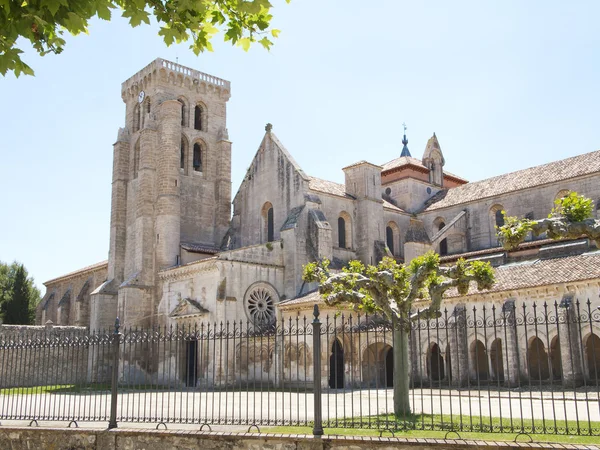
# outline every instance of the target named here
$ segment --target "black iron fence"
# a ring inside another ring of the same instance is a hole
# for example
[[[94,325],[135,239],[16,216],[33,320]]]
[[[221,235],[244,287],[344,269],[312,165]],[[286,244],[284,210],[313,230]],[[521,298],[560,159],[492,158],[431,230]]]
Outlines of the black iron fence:
[[[268,327],[257,327],[248,322],[190,323],[148,329],[128,328],[90,332],[48,327],[0,328],[0,420],[59,421],[78,422],[107,421],[110,427],[129,422],[160,424],[234,425],[255,426],[274,425],[311,426],[316,434],[322,434],[324,428],[370,428],[395,430],[422,430],[600,435],[600,312],[588,301],[584,304],[565,298],[559,303],[526,306],[509,301],[500,306],[465,307],[460,305],[444,309],[438,319],[422,319],[419,315],[393,324],[380,316],[335,313],[320,317],[317,307],[312,317],[287,317]],[[402,384],[409,389],[403,394],[410,408],[398,407]],[[401,339],[405,342],[406,357],[402,357]]]

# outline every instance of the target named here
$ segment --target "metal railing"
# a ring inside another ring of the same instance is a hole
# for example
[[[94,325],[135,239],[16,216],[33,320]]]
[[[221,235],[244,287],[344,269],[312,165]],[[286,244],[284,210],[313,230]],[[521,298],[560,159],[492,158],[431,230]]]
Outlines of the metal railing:
[[[399,320],[393,324],[379,316],[332,313],[322,318],[316,305],[312,317],[285,318],[266,328],[242,321],[218,323],[190,323],[148,329],[120,327],[118,320],[114,329],[97,332],[72,332],[39,327],[0,330],[0,420],[91,422],[108,421],[110,429],[127,422],[162,424],[233,425],[257,426],[272,425],[311,426],[315,435],[323,434],[323,428],[373,428],[383,430],[421,430],[600,435],[600,312],[587,301],[584,305],[567,298],[558,303],[526,306],[507,301],[503,305],[444,309],[438,319]],[[394,383],[400,383],[409,376],[408,395],[410,411],[394,409]],[[398,341],[403,335],[408,341],[408,359],[397,358]]]

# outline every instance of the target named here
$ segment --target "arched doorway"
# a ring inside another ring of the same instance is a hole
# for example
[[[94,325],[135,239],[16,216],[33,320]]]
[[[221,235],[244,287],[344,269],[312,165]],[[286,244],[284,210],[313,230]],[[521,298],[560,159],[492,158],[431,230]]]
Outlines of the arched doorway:
[[[531,380],[535,380],[540,381],[549,379],[549,373],[548,356],[544,345],[540,338],[534,336],[529,345],[528,359],[529,373]]]
[[[550,360],[552,368],[552,376],[554,380],[562,380],[562,367],[559,340],[558,336],[556,336],[551,340],[550,353]]]
[[[503,382],[504,380],[503,355],[502,350],[502,342],[500,338],[496,338],[492,343],[490,351],[490,359],[492,372],[494,380],[497,381]]]
[[[437,343],[433,343],[430,347],[429,356],[427,363],[428,374],[429,378],[433,381],[439,381],[443,379],[445,375],[444,370],[444,360],[441,353],[440,349]]]
[[[362,382],[364,386],[378,388],[387,387],[391,387],[393,382],[393,352],[391,346],[384,342],[376,342],[366,347],[362,355]]]
[[[393,348],[389,347],[385,355],[385,381],[384,385],[387,387],[393,387],[394,377],[394,361]]]
[[[591,380],[595,381],[600,379],[600,338],[594,334],[590,334],[586,340],[585,345],[586,362],[587,362],[589,376]]]
[[[475,371],[475,376],[478,381],[485,381],[489,380],[489,367],[486,349],[484,344],[480,340],[476,340],[472,346],[471,354],[471,358],[473,362],[473,366]]]
[[[329,383],[329,387],[335,389],[340,389],[344,387],[344,353],[343,348],[339,340],[335,339],[331,348],[330,363]]]

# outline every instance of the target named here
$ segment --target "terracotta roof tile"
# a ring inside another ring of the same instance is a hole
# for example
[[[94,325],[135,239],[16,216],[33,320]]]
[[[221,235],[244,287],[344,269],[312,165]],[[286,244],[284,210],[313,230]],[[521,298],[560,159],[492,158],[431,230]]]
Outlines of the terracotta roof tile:
[[[593,152],[502,175],[479,181],[466,184],[440,192],[428,203],[424,211],[429,211],[452,206],[480,199],[560,181],[594,173],[600,172],[600,151]]]

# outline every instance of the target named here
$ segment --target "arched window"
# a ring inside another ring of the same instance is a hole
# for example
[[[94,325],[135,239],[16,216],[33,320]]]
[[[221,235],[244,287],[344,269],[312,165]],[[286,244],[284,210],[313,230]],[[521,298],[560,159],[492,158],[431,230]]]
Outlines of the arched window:
[[[180,97],[177,101],[181,103],[181,123],[182,127],[187,127],[188,121],[188,115],[186,102],[182,99]]]
[[[502,227],[504,224],[504,215],[502,211],[503,210],[496,210],[495,215],[495,225],[498,227]]]
[[[194,115],[194,128],[197,130],[205,131],[204,109],[201,105],[197,105],[195,106]]]
[[[342,248],[346,248],[346,225],[345,220],[343,217],[339,217],[338,220],[338,239],[339,247]]]
[[[187,164],[188,144],[186,139],[183,135],[181,139],[180,150],[180,166],[181,172],[185,174],[186,175],[188,174],[187,169]]]
[[[202,172],[203,170],[202,149],[201,145],[199,143],[195,143],[193,149],[193,165],[194,171]]]
[[[392,255],[396,256],[400,256],[401,252],[400,231],[398,226],[395,221],[389,221],[386,227],[386,244]]]
[[[566,189],[562,189],[564,190],[560,190],[555,196],[554,201],[556,201],[561,199],[569,195],[570,193],[570,191]]]
[[[340,248],[344,248],[348,249],[352,248],[352,227],[350,215],[346,212],[342,211],[338,218],[338,244]]]
[[[445,237],[444,239],[440,241],[439,249],[439,253],[442,257],[448,254],[448,247],[447,240]],[[438,226],[438,231],[442,230],[445,226],[445,222],[440,222]]]
[[[140,107],[139,103],[136,103],[134,107],[132,129],[134,133],[140,130]]]
[[[267,242],[271,242],[274,241],[274,211],[273,206],[270,202],[266,202],[263,206],[262,210],[263,226],[263,232]]]
[[[134,146],[133,165],[133,179],[136,179],[138,175],[139,168],[140,162],[140,144],[139,139]]]

